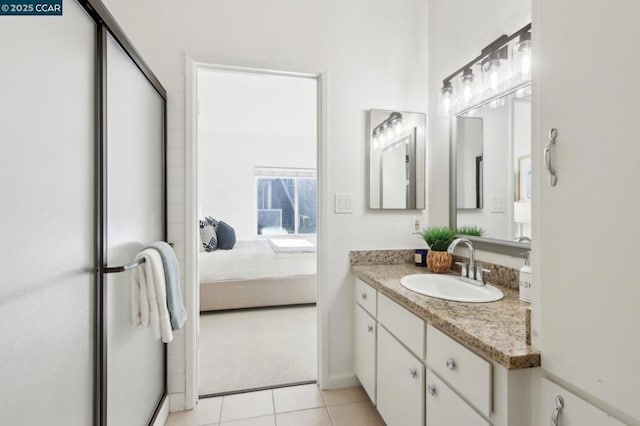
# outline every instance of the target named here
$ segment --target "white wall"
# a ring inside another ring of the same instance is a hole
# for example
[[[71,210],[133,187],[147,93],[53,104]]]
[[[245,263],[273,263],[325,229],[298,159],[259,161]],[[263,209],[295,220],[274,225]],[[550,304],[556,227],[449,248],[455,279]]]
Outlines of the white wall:
[[[429,5],[428,22],[429,76],[428,78],[429,110],[435,112],[429,115],[428,132],[428,183],[429,205],[428,213],[430,224],[445,225],[449,224],[449,188],[447,182],[449,174],[449,117],[437,115],[438,96],[444,78],[479,54],[482,48],[503,34],[510,34],[531,21],[531,0],[487,0],[480,2],[472,0],[428,0]],[[523,264],[521,260],[489,253],[478,252],[478,258],[519,268]]]
[[[200,216],[212,216],[233,226],[238,240],[251,240],[257,237],[257,205],[255,167],[303,168],[316,169],[317,109],[317,85],[315,79],[212,70],[200,70],[198,77],[198,122],[199,184]]]
[[[320,271],[321,333],[327,351],[320,369],[322,386],[329,387],[353,383],[352,348],[352,281],[349,271],[349,249],[424,247],[424,243],[411,234],[411,218],[417,211],[371,211],[366,208],[367,199],[366,110],[372,108],[427,112],[427,2],[423,0],[353,0],[347,1],[277,0],[194,0],[187,3],[170,0],[107,0],[107,5],[133,42],[169,91],[169,232],[169,239],[175,243],[179,259],[185,259],[184,169],[185,149],[184,84],[185,54],[203,62],[295,71],[323,73],[324,115],[323,139],[327,162],[321,166],[327,182],[320,200],[328,234],[321,249],[322,262]],[[181,332],[176,343],[169,346],[169,388],[173,410],[184,407],[185,339]],[[354,214],[335,215],[330,201],[335,193],[354,194]],[[446,170],[437,165],[430,179],[437,179],[447,193]],[[445,203],[436,219],[447,216],[447,197],[441,195],[430,202]],[[453,61],[445,61],[441,64],[448,70],[467,58],[466,54]],[[441,155],[435,158],[446,163],[446,157]],[[446,71],[436,66],[439,76]],[[443,137],[436,132],[431,137]]]

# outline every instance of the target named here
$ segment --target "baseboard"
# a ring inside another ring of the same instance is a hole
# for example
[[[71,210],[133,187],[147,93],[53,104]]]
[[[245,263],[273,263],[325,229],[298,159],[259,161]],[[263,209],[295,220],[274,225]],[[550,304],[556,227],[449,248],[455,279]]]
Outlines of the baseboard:
[[[334,389],[350,387],[356,386],[360,386],[360,382],[354,374],[350,374],[346,375],[337,375],[331,376],[324,380],[322,384],[322,389],[328,390],[329,389]]]
[[[169,414],[169,398],[165,395],[162,402],[154,421],[150,426],[163,426],[166,424]]]

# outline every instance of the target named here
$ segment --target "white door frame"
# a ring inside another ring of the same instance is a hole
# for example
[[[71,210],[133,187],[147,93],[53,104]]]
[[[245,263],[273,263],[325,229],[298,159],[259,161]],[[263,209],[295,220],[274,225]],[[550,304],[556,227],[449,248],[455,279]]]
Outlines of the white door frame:
[[[199,328],[198,247],[197,223],[198,217],[198,178],[197,159],[198,152],[197,129],[197,74],[200,69],[224,70],[316,79],[317,83],[317,188],[318,194],[317,221],[318,225],[317,242],[317,254],[318,372],[318,383],[323,389],[328,380],[328,300],[327,286],[322,284],[328,274],[326,265],[327,217],[329,204],[327,171],[326,114],[326,72],[307,73],[282,71],[274,69],[259,68],[209,63],[195,60],[187,55],[185,62],[185,138],[185,283],[185,300],[188,318],[186,329],[186,339],[185,382],[186,386],[185,405],[186,410],[194,408],[198,398],[198,346]]]

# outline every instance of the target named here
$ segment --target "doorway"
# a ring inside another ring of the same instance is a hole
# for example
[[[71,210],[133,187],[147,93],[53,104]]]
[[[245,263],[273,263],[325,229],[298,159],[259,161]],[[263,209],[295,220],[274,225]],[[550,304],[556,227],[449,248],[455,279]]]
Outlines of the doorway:
[[[198,67],[196,74],[197,114],[195,136],[197,147],[197,232],[199,239],[197,247],[199,311],[198,395],[205,397],[312,382],[317,380],[317,303],[318,166],[318,80],[315,76],[219,67]]]

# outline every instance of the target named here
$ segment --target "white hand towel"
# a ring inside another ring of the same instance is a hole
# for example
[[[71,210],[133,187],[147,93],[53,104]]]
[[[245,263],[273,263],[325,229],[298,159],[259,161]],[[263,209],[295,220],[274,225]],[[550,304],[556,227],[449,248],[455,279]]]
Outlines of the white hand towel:
[[[147,287],[147,281],[145,268],[141,265],[133,269],[131,276],[131,302],[132,322],[134,326],[145,328],[149,327],[149,303]],[[141,258],[136,257],[136,261]]]
[[[162,259],[157,251],[153,249],[145,249],[136,256],[136,260],[144,258],[145,262],[136,268],[132,277],[132,317],[134,324],[143,327],[150,327],[155,337],[166,343],[172,342],[173,336],[166,298],[166,284]]]

